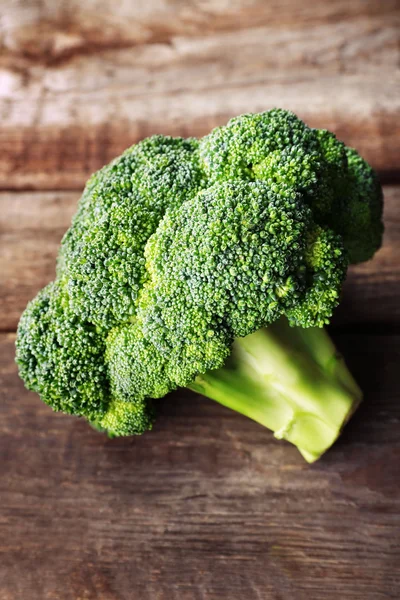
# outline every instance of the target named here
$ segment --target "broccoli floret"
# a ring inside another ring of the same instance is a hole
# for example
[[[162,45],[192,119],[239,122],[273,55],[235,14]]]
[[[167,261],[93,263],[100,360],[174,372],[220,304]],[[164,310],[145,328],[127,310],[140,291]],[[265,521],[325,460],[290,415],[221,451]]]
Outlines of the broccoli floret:
[[[152,429],[154,421],[155,415],[152,403],[147,399],[131,401],[123,401],[112,399],[105,414],[97,416],[89,422],[92,426],[101,431],[106,431],[109,437],[115,437],[137,435],[143,434],[145,432]]]
[[[338,303],[348,264],[370,258],[382,242],[382,191],[375,174],[360,156],[327,131],[310,128],[291,112],[275,109],[264,113],[239,116],[200,140],[154,136],[134,146],[90,178],[69,231],[64,236],[58,261],[57,281],[44,289],[28,306],[20,321],[17,344],[17,360],[23,380],[55,409],[87,418],[93,426],[114,436],[140,433],[152,427],[154,415],[151,399],[162,397],[173,389],[185,386],[200,392],[271,428],[276,436],[293,442],[307,460],[314,461],[331,445],[362,398],[360,391],[323,328]]]
[[[95,326],[81,321],[65,307],[65,297],[62,287],[56,282],[45,287],[34,300],[30,302],[19,323],[17,339],[17,360],[21,375],[28,388],[36,392],[55,409],[71,414],[84,415],[91,418],[99,412],[105,412],[109,396],[107,370],[104,358],[105,344],[103,336],[98,333]]]
[[[285,313],[291,325],[298,325],[304,327],[322,326],[329,323],[333,310],[339,302],[340,290],[347,271],[348,260],[340,237],[328,229],[324,229],[319,226],[315,226],[306,233],[304,263],[302,267],[302,272],[306,280],[305,292],[303,297],[298,297],[296,304]]]
[[[108,336],[106,357],[109,367],[113,395],[122,400],[142,400],[149,397],[154,398],[159,398],[164,396],[170,391],[171,387],[168,380],[165,376],[165,359],[163,355],[158,353],[151,341],[146,338],[136,322],[112,329]]]
[[[198,140],[153,136],[130,148],[114,161],[92,176],[87,185],[72,224],[62,242],[58,273],[66,281],[72,309],[80,316],[106,329],[128,319],[134,314],[137,297],[146,275],[144,265],[143,250],[148,239],[155,230],[166,209],[170,206],[177,206],[194,195],[203,186],[202,173],[198,164]]]
[[[333,209],[334,195],[331,182],[338,177],[345,164],[344,145],[336,140],[335,136],[329,132],[310,129],[295,114],[279,109],[275,109],[265,113],[244,115],[231,119],[227,125],[214,130],[200,142],[200,154],[211,180],[230,180],[234,179],[261,180],[270,185],[288,186],[303,193],[307,202],[312,206],[316,222],[322,225],[327,224]]]
[[[341,234],[351,263],[357,263],[369,260],[381,246],[383,233],[382,213],[383,207],[383,199],[382,188],[374,171],[354,149],[346,148],[347,163],[348,167],[345,177],[339,183],[337,193],[341,200],[339,209],[334,216],[332,227]]]
[[[153,411],[149,402],[120,402],[111,398],[107,364],[105,360],[106,345],[104,337],[93,324],[81,320],[70,310],[65,290],[59,282],[54,282],[45,287],[29,304],[21,318],[17,331],[16,358],[20,374],[27,388],[38,393],[44,402],[50,405],[54,410],[83,417],[100,425],[116,435],[141,433],[152,427]]]
[[[233,179],[261,180],[270,185],[289,186],[303,193],[306,202],[312,209],[315,223],[328,227],[341,236],[351,263],[368,260],[381,245],[383,229],[381,220],[382,208],[382,193],[377,177],[369,165],[352,149],[348,148],[329,131],[309,128],[293,113],[280,109],[274,109],[265,113],[244,115],[231,119],[226,126],[217,128],[200,141],[200,155],[209,178],[213,181],[229,181]]]

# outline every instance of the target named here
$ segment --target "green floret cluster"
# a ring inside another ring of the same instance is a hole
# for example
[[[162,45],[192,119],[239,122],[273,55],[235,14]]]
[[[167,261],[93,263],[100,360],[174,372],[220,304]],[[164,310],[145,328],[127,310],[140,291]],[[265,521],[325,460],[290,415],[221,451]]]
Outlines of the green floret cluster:
[[[317,224],[330,227],[343,237],[350,262],[354,263],[368,260],[381,245],[383,226],[381,221],[382,203],[381,187],[373,170],[353,149],[348,148],[329,131],[310,128],[291,112],[274,109],[266,113],[242,115],[233,119],[225,126],[215,129],[200,142],[200,153],[209,178],[214,181],[238,179],[247,180],[261,180],[272,186],[289,186],[303,193],[305,202],[312,208],[314,218]]]
[[[62,287],[57,283],[51,283],[41,290],[35,299],[29,303],[20,320],[18,331],[17,357],[20,367],[20,374],[28,388],[36,392],[55,409],[70,414],[86,415],[91,418],[106,411],[108,400],[108,384],[107,370],[104,361],[105,341],[92,324],[82,321],[66,307],[65,297]]]
[[[166,215],[146,247],[146,255],[149,277],[138,305],[137,321],[146,339],[151,341],[158,353],[164,356],[163,376],[170,380],[170,388],[189,385],[198,374],[221,367],[229,354],[233,339],[247,335],[286,314],[294,325],[323,325],[338,300],[340,286],[346,271],[347,263],[340,239],[332,233],[328,236],[314,224],[310,210],[292,189],[281,189],[281,195],[271,191],[263,182],[238,182],[232,183],[217,183],[182,205],[178,210]],[[144,368],[138,359],[130,368]],[[121,354],[129,354],[129,349],[122,347]]]
[[[331,444],[360,398],[359,391],[322,329],[337,305],[349,262],[368,260],[380,246],[382,234],[382,191],[374,172],[354,150],[345,147],[330,131],[311,129],[290,112],[276,109],[264,113],[241,115],[199,140],[154,136],[134,145],[89,179],[70,227],[63,239],[58,259],[57,280],[39,293],[20,318],[17,343],[17,360],[24,383],[55,409],[87,418],[94,426],[114,436],[140,433],[152,427],[154,415],[151,399],[162,397],[177,387],[191,387],[272,428],[276,435],[296,444],[307,460],[314,460]],[[332,410],[322,410],[311,388],[313,379],[331,400]],[[284,379],[298,381],[296,393]]]
[[[54,282],[46,286],[28,305],[20,320],[18,329],[17,350],[17,359],[20,374],[28,389],[36,392],[55,410],[78,416],[84,416],[98,428],[107,430],[111,435],[129,435],[141,433],[151,428],[154,416],[150,401],[143,401],[136,403],[128,403],[110,395],[110,386],[105,356],[106,349],[105,338],[94,325],[80,319],[70,310],[67,295],[60,282]]]
[[[125,321],[135,314],[135,306],[141,287],[146,276],[143,253],[147,240],[156,229],[167,208],[177,206],[196,194],[203,184],[203,175],[198,163],[198,140],[153,136],[128,149],[121,156],[92,176],[87,185],[70,228],[64,236],[58,267],[58,277],[65,279],[73,310],[82,317],[106,329]]]

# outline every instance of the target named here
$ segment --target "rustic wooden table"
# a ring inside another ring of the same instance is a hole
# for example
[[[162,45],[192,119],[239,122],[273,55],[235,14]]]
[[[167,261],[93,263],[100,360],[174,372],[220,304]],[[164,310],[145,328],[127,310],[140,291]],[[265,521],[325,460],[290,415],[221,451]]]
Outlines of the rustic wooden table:
[[[115,4],[110,0],[17,0],[0,0],[0,187],[1,265],[0,330],[1,392],[0,453],[0,600],[338,600],[400,599],[400,186],[400,151],[399,4],[397,0],[340,0],[315,3],[277,0],[197,1],[164,0]],[[149,134],[200,135],[236,114],[267,109],[275,105],[293,109],[311,125],[329,128],[360,151],[379,172],[385,187],[385,237],[383,247],[371,262],[351,269],[331,332],[365,391],[365,401],[334,448],[316,465],[307,466],[294,447],[277,441],[262,427],[190,392],[180,391],[159,402],[159,417],[154,431],[139,438],[109,440],[78,420],[55,414],[22,386],[14,364],[15,327],[26,302],[53,277],[57,246],[74,210],[86,177],[130,144]]]

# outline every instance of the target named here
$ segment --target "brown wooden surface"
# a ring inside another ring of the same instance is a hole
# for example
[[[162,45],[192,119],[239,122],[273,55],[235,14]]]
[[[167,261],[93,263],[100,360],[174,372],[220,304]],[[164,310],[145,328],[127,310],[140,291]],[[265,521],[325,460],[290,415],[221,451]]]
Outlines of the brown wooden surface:
[[[398,0],[326,0],[319,2],[287,0],[159,0],[115,2],[108,0],[0,0],[0,497],[0,600],[396,600],[400,599],[400,306],[400,127],[400,8]],[[200,135],[237,113],[268,109],[274,105],[290,108],[315,126],[330,128],[355,147],[378,169],[385,184],[385,235],[383,247],[371,262],[351,268],[332,327],[332,335],[365,392],[365,400],[340,439],[321,461],[309,467],[293,446],[277,441],[264,428],[202,397],[182,390],[159,402],[159,416],[154,431],[138,438],[109,440],[79,420],[54,413],[23,387],[14,364],[15,327],[26,302],[54,276],[55,258],[60,239],[70,221],[86,177],[126,147],[148,134]]]
[[[17,377],[13,357],[14,334],[1,336],[0,355],[4,370],[1,381],[1,511],[0,562],[1,600],[36,599],[167,600],[216,599],[354,600],[399,598],[400,584],[400,405],[398,395],[399,336],[343,335],[334,337],[367,393],[364,403],[332,450],[317,464],[308,466],[293,446],[275,440],[266,429],[204,398],[182,390],[159,403],[159,417],[154,431],[139,438],[108,440],[77,419],[55,414],[24,388]]]
[[[193,7],[195,3],[161,2],[157,10],[144,9],[138,13],[108,15],[104,1],[60,2],[60,11],[50,9],[52,2],[39,2],[42,11],[24,9],[22,0],[9,13],[3,32],[3,53],[0,59],[1,78],[0,105],[0,188],[80,189],[88,175],[133,143],[144,137],[157,132],[179,135],[202,135],[231,117],[244,112],[255,112],[278,106],[295,111],[311,125],[329,128],[350,145],[354,146],[378,169],[386,173],[398,167],[398,140],[400,132],[400,80],[398,72],[400,29],[400,11],[395,10],[397,2],[385,1],[386,10],[379,10],[382,2],[321,2],[323,8],[301,11],[294,0],[283,3],[282,18],[277,18],[280,2],[236,2],[236,9],[228,10],[229,3],[213,0],[197,11]],[[100,28],[103,19],[108,19],[109,28]]]

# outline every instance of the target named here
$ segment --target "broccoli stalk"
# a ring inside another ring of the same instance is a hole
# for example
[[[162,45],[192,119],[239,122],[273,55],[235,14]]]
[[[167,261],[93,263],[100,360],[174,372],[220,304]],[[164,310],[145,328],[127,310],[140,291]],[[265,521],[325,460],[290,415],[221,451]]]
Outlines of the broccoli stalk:
[[[198,376],[189,388],[218,402],[250,418],[272,430],[276,438],[286,440],[294,444],[309,463],[314,462],[331,446],[340,434],[343,427],[363,398],[360,390],[324,328],[310,328],[290,327],[286,319],[282,319],[247,336],[234,341],[230,357],[222,368],[210,371]]]

